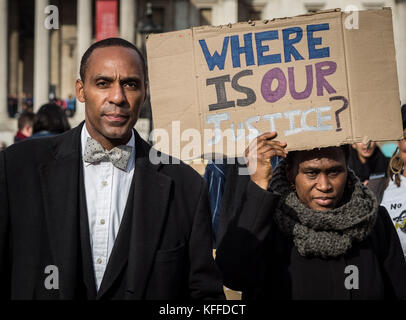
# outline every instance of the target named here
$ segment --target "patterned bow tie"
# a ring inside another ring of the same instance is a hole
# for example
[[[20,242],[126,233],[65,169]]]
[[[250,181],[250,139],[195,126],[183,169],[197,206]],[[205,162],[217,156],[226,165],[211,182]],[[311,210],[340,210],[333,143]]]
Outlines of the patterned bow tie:
[[[88,136],[86,143],[83,159],[85,162],[92,163],[103,161],[109,161],[116,167],[120,169],[125,171],[131,154],[132,147],[125,145],[118,146],[110,150],[106,150],[95,140]]]

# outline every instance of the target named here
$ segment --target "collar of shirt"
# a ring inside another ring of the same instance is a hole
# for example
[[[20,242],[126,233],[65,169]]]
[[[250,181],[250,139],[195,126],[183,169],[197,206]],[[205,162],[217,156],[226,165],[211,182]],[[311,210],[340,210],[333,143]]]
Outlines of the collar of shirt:
[[[131,132],[132,134],[130,139],[126,145],[132,147],[130,158],[127,165],[126,170],[127,173],[131,171],[134,167],[135,155],[135,141],[134,132],[134,128]],[[86,122],[82,127],[81,136],[81,147],[82,159],[84,154],[86,143],[88,137],[91,137],[87,130],[86,126]],[[86,162],[82,160],[84,166],[87,167],[93,164]],[[92,165],[97,165],[98,164],[94,164]]]

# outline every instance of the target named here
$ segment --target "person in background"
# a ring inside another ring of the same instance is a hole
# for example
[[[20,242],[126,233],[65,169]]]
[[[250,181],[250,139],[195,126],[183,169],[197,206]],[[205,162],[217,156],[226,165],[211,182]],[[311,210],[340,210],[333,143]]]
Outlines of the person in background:
[[[353,300],[374,299],[406,299],[406,263],[397,234],[385,208],[379,205],[373,193],[348,168],[349,146],[332,147],[301,151],[286,152],[287,143],[275,140],[276,132],[262,134],[245,150],[250,176],[242,193],[235,193],[236,202],[227,204],[229,210],[235,212],[217,248],[216,261],[223,275],[224,285],[231,289],[243,291],[243,299],[292,299],[296,300],[311,299]],[[284,158],[274,169],[269,159],[276,155]]]
[[[225,228],[230,220],[230,211],[224,209],[224,203],[228,203],[232,202],[234,197],[239,188],[244,186],[250,175],[242,174],[246,170],[242,170],[246,161],[242,158],[224,158],[209,160],[205,170],[204,177],[209,189],[209,193],[210,209],[212,218],[213,238],[213,246],[216,247],[216,243],[219,243],[221,238],[225,231]],[[271,159],[272,168],[276,168],[278,163],[282,158],[276,156]]]
[[[383,195],[382,204],[387,210],[393,222],[401,243],[405,257],[406,257],[406,173],[405,169],[406,159],[406,105],[402,105],[402,110],[403,130],[404,138],[398,142],[398,148],[394,153],[390,161],[388,169],[388,185]]]
[[[7,106],[8,114],[10,118],[14,118],[18,116],[17,111],[18,113],[18,99],[16,95],[9,95],[7,101]]]
[[[65,112],[68,117],[72,117],[75,113],[76,109],[76,99],[71,95],[70,94],[66,100],[65,99],[66,107]]]
[[[215,248],[216,238],[218,228],[219,218],[221,206],[222,197],[224,192],[225,178],[227,169],[227,165],[224,161],[220,163],[210,160],[207,165],[205,169],[204,178],[208,186],[212,226],[213,230],[213,245]]]
[[[70,126],[66,116],[62,109],[57,105],[53,103],[49,103],[40,107],[35,117],[33,128],[33,133],[32,138],[36,138],[40,137],[51,136],[59,134],[69,130]]]
[[[25,112],[20,115],[18,119],[18,130],[14,138],[14,143],[21,141],[29,137],[33,134],[33,128],[35,116],[34,113],[30,112]]]
[[[369,187],[373,192],[377,198],[380,204],[386,184],[386,171],[390,160],[384,156],[380,149],[374,141],[373,141],[368,144],[358,143],[353,144],[350,153],[349,164],[349,168],[353,170],[355,174],[361,181],[364,185]]]

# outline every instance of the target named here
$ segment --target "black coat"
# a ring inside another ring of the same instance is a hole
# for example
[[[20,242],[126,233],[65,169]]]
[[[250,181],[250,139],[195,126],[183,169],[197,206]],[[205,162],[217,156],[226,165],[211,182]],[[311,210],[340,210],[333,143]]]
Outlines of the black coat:
[[[366,180],[369,180],[368,187],[375,195],[378,200],[378,203],[381,203],[383,196],[385,190],[387,185],[387,171],[389,163],[389,159],[384,155],[378,146],[377,146],[374,151],[370,158],[366,159],[366,163],[364,164],[359,160],[358,154],[356,150],[351,147],[350,152],[348,167],[352,169],[358,178],[363,182]]]
[[[83,124],[59,136],[25,141],[12,146],[0,153],[0,298],[25,299],[155,299],[224,298],[220,275],[212,258],[211,239],[211,224],[206,187],[200,175],[185,164],[152,164],[149,159],[150,146],[135,133],[136,151],[134,177],[126,209],[114,247],[99,291],[96,296],[94,285],[86,210],[83,200],[84,196],[80,135]],[[44,272],[46,265],[56,265],[59,271],[59,289],[47,290],[44,286],[44,281],[47,276]]]
[[[376,175],[380,176],[381,175],[386,176],[387,169],[389,164],[389,159],[385,157],[385,156],[382,152],[377,145],[371,157],[366,159],[366,163],[364,164],[359,160],[358,154],[356,150],[352,148],[350,149],[350,153],[348,166],[352,169],[358,178],[363,182],[370,179],[370,177]]]
[[[232,182],[236,191],[234,203],[225,203],[222,207],[223,220],[220,226],[220,241],[216,254],[216,261],[223,275],[224,285],[232,289],[242,291],[244,299],[363,299],[406,298],[406,265],[398,237],[388,214],[383,207],[379,208],[378,216],[374,229],[364,241],[357,243],[344,255],[336,259],[307,258],[299,254],[291,239],[284,235],[278,228],[271,216],[279,197],[260,188],[247,177],[237,177]],[[353,270],[345,270],[348,265],[358,267],[359,289],[347,290],[345,286],[346,277],[355,275]]]

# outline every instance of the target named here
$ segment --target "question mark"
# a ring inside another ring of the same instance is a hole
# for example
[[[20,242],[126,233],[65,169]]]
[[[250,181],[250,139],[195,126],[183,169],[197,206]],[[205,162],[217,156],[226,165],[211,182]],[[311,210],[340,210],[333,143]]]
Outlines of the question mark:
[[[348,108],[348,101],[345,97],[341,96],[334,96],[336,97],[331,97],[330,96],[329,101],[340,100],[344,101],[343,102],[343,106],[335,112],[336,121],[337,125],[337,127],[336,131],[342,131],[342,130],[339,117],[339,113],[340,113],[346,109]]]

